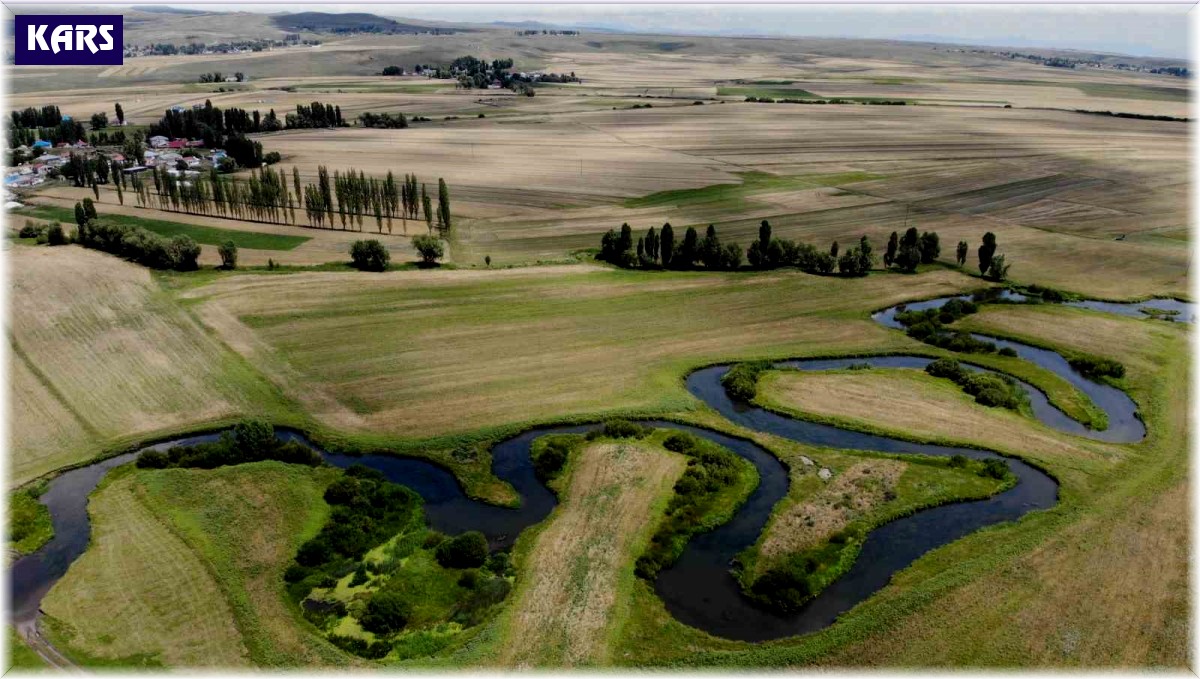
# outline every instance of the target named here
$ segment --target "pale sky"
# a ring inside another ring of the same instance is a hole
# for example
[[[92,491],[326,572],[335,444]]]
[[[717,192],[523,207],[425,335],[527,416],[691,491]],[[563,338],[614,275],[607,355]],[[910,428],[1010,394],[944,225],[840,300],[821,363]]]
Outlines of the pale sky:
[[[302,11],[369,12],[388,16],[456,22],[533,21],[565,25],[599,26],[631,31],[702,34],[882,38],[937,41],[1020,47],[1058,47],[1148,56],[1187,58],[1189,51],[1189,12],[1195,4],[1066,4],[976,5],[954,4],[897,5],[815,4],[804,5],[734,4],[465,4],[430,2],[415,4],[391,3],[304,4],[292,2],[268,3],[174,3],[152,0],[148,4],[168,4],[179,7],[266,12]]]

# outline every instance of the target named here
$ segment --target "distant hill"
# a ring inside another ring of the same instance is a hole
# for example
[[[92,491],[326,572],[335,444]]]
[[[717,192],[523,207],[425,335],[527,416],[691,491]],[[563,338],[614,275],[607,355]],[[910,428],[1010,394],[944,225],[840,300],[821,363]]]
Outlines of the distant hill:
[[[464,29],[423,26],[398,22],[394,20],[368,13],[344,13],[303,12],[291,14],[272,15],[272,20],[278,28],[290,31],[305,31],[319,33],[424,33],[428,32],[453,33]]]

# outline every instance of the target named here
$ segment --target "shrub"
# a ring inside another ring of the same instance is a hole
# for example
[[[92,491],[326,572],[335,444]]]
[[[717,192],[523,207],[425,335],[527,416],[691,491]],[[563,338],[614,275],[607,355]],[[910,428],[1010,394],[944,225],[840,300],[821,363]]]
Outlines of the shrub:
[[[572,445],[562,438],[555,437],[549,439],[535,454],[532,459],[533,466],[536,477],[544,483],[554,478],[563,467],[567,459]]]
[[[25,223],[21,228],[18,233],[19,238],[36,238],[46,231],[46,225],[37,224],[27,219]]]
[[[387,270],[390,260],[390,254],[380,241],[373,239],[356,241],[352,244],[350,252],[353,266],[359,270],[380,272]]]
[[[983,461],[983,466],[979,473],[980,476],[1002,480],[1009,474],[1009,469],[1006,463],[999,459],[994,458],[990,458]]]
[[[222,262],[222,269],[232,270],[237,268],[238,249],[236,244],[231,239],[218,247],[218,253]]]
[[[1069,365],[1085,376],[1094,378],[1103,376],[1115,378],[1122,378],[1125,374],[1125,368],[1120,362],[1095,356],[1083,355],[1078,355],[1069,359]]]
[[[381,590],[372,595],[360,620],[363,629],[376,634],[387,635],[396,633],[404,628],[412,614],[411,607],[399,593],[386,590]]]
[[[1017,357],[1018,355],[1015,349],[1011,347],[1003,347],[998,350],[998,355],[1008,357]]]
[[[486,539],[483,534],[477,531],[468,531],[438,545],[435,550],[435,556],[439,564],[447,568],[475,568],[483,565],[488,555],[488,548]]]
[[[53,246],[63,245],[67,244],[68,240],[61,224],[57,222],[53,222],[48,227],[46,231],[46,236],[48,245]]]
[[[691,453],[697,446],[697,440],[693,435],[683,432],[676,431],[671,434],[664,440],[663,447],[670,451],[680,453]]]
[[[775,610],[785,613],[791,613],[796,611],[813,596],[813,591],[806,573],[801,568],[785,566],[767,571],[754,582],[751,588],[751,594],[762,603]]]
[[[603,435],[613,438],[642,438],[649,434],[653,429],[627,420],[620,419],[605,421],[602,429]]]
[[[771,368],[772,364],[770,361],[755,361],[736,364],[721,377],[721,382],[728,396],[733,399],[748,402],[752,401],[757,396],[757,382],[761,373]]]
[[[327,637],[331,643],[343,650],[368,659],[382,659],[392,651],[392,644],[388,642],[379,640],[371,642],[359,637],[332,634]]]
[[[263,155],[263,163],[269,165],[279,163],[281,160],[281,154],[276,151],[272,151],[267,153]]]
[[[444,250],[442,242],[439,238],[431,235],[417,235],[412,238],[412,245],[421,257],[422,264],[429,266],[436,265],[440,259],[444,257]]]

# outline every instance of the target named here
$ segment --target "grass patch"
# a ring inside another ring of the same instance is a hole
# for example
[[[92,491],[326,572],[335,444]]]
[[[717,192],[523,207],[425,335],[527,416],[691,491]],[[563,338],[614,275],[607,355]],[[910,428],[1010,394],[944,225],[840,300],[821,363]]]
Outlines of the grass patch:
[[[349,663],[347,656],[311,632],[295,608],[285,601],[283,572],[301,544],[315,535],[329,517],[329,507],[322,498],[325,487],[341,474],[338,470],[268,462],[261,462],[207,470],[173,469],[139,472],[137,476],[143,501],[203,560],[232,611],[236,626],[253,665],[273,667],[342,665]]]
[[[883,176],[865,172],[848,172],[827,174],[783,176],[757,171],[736,173],[743,179],[739,184],[716,184],[698,188],[662,191],[626,200],[623,204],[625,208],[642,208],[672,206],[679,207],[703,205],[714,207],[722,206],[735,207],[739,202],[757,193],[809,189],[819,187],[829,187],[878,179]]]
[[[115,214],[102,214],[103,220],[114,224],[140,227],[165,237],[187,235],[200,244],[219,245],[232,240],[239,248],[284,251],[291,250],[312,239],[304,236],[283,235],[203,226],[170,221]],[[43,205],[21,209],[18,214],[58,221],[68,225],[75,223],[73,210],[63,207]]]
[[[9,501],[9,534],[10,548],[23,555],[35,552],[53,537],[54,531],[49,511],[38,499],[46,488],[46,483],[38,483],[30,487],[11,493]]]

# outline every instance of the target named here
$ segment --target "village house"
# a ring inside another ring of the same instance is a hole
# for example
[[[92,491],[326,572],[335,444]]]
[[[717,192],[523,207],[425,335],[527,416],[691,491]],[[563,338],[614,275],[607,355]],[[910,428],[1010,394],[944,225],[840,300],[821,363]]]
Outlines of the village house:
[[[161,148],[166,146],[170,141],[166,136],[157,135],[149,138],[149,142],[152,148]]]

